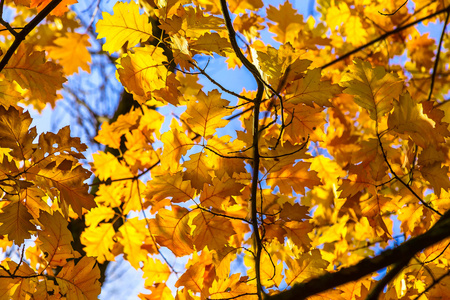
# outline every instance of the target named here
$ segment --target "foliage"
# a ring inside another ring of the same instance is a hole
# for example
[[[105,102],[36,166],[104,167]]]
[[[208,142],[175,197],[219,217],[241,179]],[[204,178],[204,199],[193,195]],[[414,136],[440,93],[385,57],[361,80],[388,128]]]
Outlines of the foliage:
[[[142,269],[149,294],[140,294],[141,299],[347,299],[440,299],[449,294],[450,179],[448,93],[449,38],[446,32],[450,9],[443,1],[316,1],[320,18],[305,20],[288,1],[276,7],[258,0],[199,0],[116,2],[111,13],[105,12],[95,26],[97,38],[103,40],[103,54],[115,63],[117,79],[139,104],[102,126],[95,140],[108,149],[94,154],[91,164],[83,164],[87,147],[65,127],[55,133],[38,134],[22,105],[30,105],[39,110],[63,97],[59,92],[67,78],[81,69],[90,73],[90,25],[84,28],[68,6],[75,1],[67,0],[1,1],[0,164],[0,248],[6,253],[14,244],[20,255],[16,262],[10,254],[0,264],[0,299],[95,299],[101,291],[100,266],[122,255],[134,269]],[[256,90],[231,91],[209,74],[203,58],[217,60],[222,55],[229,69],[244,68],[255,78]],[[439,21],[442,28],[439,40],[418,31],[418,25]],[[77,218],[87,226],[78,238],[67,226]],[[165,123],[161,110],[184,109],[180,115]],[[216,88],[208,91],[197,80],[207,78]],[[265,29],[274,34],[271,44],[260,36]],[[96,178],[89,193],[87,182],[92,172]],[[80,239],[84,251],[75,250],[74,239]],[[173,258],[182,258],[183,267],[173,264]],[[376,273],[387,267],[385,276]]]

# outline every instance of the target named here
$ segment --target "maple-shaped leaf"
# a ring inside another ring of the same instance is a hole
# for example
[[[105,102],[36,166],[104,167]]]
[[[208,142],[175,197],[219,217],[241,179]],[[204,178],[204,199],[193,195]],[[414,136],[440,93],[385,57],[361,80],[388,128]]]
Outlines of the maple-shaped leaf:
[[[13,261],[4,261],[0,270],[0,299],[11,299],[15,300],[26,299],[35,292],[35,288],[39,280],[36,277],[36,272],[32,269],[26,263],[22,263],[19,265]],[[14,273],[17,276],[11,276],[10,273]],[[8,275],[7,269],[9,273]]]
[[[152,175],[153,178],[147,182],[147,188],[144,194],[146,195],[146,199],[152,203],[156,203],[163,200],[167,198],[171,198],[171,202],[174,203],[184,202],[194,198],[195,192],[192,188],[189,180],[183,180],[183,176],[182,172],[178,172],[174,174],[172,174],[165,172],[166,173]]]
[[[50,213],[51,209],[46,200],[48,197],[44,192],[44,191],[38,188],[34,187],[30,187],[21,190],[20,198],[25,200],[24,204],[28,211],[33,217],[34,219],[38,220],[41,211],[45,211]]]
[[[91,62],[91,56],[88,49],[91,45],[89,41],[89,34],[83,34],[68,32],[65,36],[57,38],[53,43],[57,46],[48,47],[46,51],[49,51],[49,57],[55,60],[59,60],[60,63],[63,67],[64,72],[67,76],[79,71],[77,70],[80,68],[90,73],[90,68],[88,64]]]
[[[409,93],[401,95],[398,102],[394,101],[394,109],[388,119],[388,126],[401,134],[408,134],[415,143],[423,148],[427,148],[427,144],[431,142],[437,143],[435,142],[441,141],[442,137],[436,133],[434,126],[435,122],[423,113],[422,105],[414,101],[411,97]]]
[[[321,182],[317,175],[317,172],[310,170],[309,171],[310,163],[304,162],[299,162],[293,166],[286,166],[280,170],[276,172],[269,173],[266,178],[267,180],[267,184],[273,187],[278,186],[282,194],[288,195],[292,195],[292,188],[296,193],[304,195],[305,193],[305,187],[311,189],[315,186],[321,185]]]
[[[167,264],[160,261],[160,260],[148,257],[147,257],[142,268],[143,273],[143,277],[146,278],[145,283],[146,286],[151,286],[155,284],[155,283],[159,283],[166,282],[171,274],[172,273]]]
[[[174,119],[171,124],[171,130],[164,133],[161,137],[161,142],[163,142],[164,146],[163,152],[161,158],[161,166],[163,169],[167,169],[174,173],[178,171],[180,164],[179,162],[182,156],[186,154],[189,149],[194,145],[192,140],[183,132],[181,128]]]
[[[97,298],[101,291],[101,286],[99,280],[100,276],[100,272],[97,264],[95,258],[83,257],[76,265],[74,260],[72,260],[67,263],[56,276],[56,281],[60,288],[62,296],[63,294],[68,300],[89,299],[97,299]]]
[[[226,108],[230,102],[221,98],[221,93],[216,90],[213,90],[206,94],[202,90],[198,93],[196,101],[188,101],[187,107],[184,118],[190,126],[193,131],[206,138],[209,138],[216,133],[217,128],[225,127],[229,121],[222,119],[231,114],[231,110]]]
[[[420,172],[425,179],[430,182],[430,183],[433,188],[435,193],[439,197],[441,193],[441,189],[447,191],[450,189],[449,168],[448,166],[441,166],[440,161],[431,165],[423,166],[425,167],[420,168]]]
[[[93,195],[89,194],[87,184],[82,183],[90,177],[90,173],[80,165],[79,165],[69,171],[62,171],[56,166],[52,168],[40,170],[37,178],[40,182],[45,181],[48,191],[56,196],[58,196],[52,188],[56,188],[59,192],[60,199],[63,205],[66,205],[66,209],[70,205],[75,213],[82,217],[83,208],[88,210],[97,206],[93,199]]]
[[[286,231],[287,235],[292,241],[295,244],[300,248],[305,250],[309,250],[311,245],[311,240],[307,233],[312,232],[313,226],[307,221],[300,222],[296,221],[291,221],[285,223],[282,228]]]
[[[193,242],[198,252],[207,246],[211,250],[220,250],[228,244],[228,240],[232,235],[236,234],[231,223],[229,219],[221,216],[217,216],[212,213],[204,212],[206,211],[199,210],[198,214],[193,219],[192,224],[196,226],[193,232]]]
[[[42,226],[43,230],[39,231],[36,243],[44,254],[44,257],[47,261],[49,266],[65,266],[67,259],[74,258],[74,251],[71,244],[73,240],[72,234],[67,227],[68,223],[59,212],[55,211],[52,215],[46,212],[40,213],[39,222]]]
[[[393,74],[387,73],[383,67],[379,66],[373,68],[369,62],[364,62],[356,58],[353,65],[349,66],[350,73],[344,75],[341,81],[341,85],[346,88],[343,92],[353,95],[356,103],[367,110],[374,121],[383,116],[393,108],[393,99],[399,97],[403,88],[403,82]]]
[[[33,141],[37,135],[35,127],[29,128],[31,124],[32,120],[29,113],[18,110],[12,106],[7,109],[0,105],[0,147],[4,148],[11,149],[10,155],[20,160],[27,159],[29,158],[34,149]]]
[[[115,236],[115,231],[112,223],[102,223],[95,227],[89,227],[82,233],[80,239],[81,243],[86,246],[82,249],[86,252],[86,255],[96,257],[99,263],[102,263],[106,261],[114,261],[115,255],[111,253],[111,251],[114,245],[113,237]]]
[[[61,16],[66,12],[69,10],[68,5],[74,4],[77,3],[77,0],[62,0],[60,4],[59,4],[52,10],[50,14],[57,16]],[[34,8],[36,7],[39,12],[45,8],[46,6],[52,2],[52,0],[31,0],[30,7],[30,8]]]
[[[120,63],[117,67],[117,71],[121,82],[126,87],[128,91],[146,100],[151,97],[151,92],[157,90],[162,89],[166,87],[166,80],[169,72],[165,65],[167,59],[163,52],[162,48],[151,45],[147,45],[143,48],[141,47],[134,49],[133,53],[129,52],[120,59]]]
[[[287,95],[285,101],[294,104],[303,103],[312,107],[314,107],[313,102],[320,106],[331,106],[329,100],[342,91],[342,88],[336,84],[331,84],[331,81],[321,81],[321,69],[317,68],[312,70],[308,70],[305,77],[295,81],[288,87],[286,91]]]
[[[180,256],[191,254],[193,251],[192,238],[190,234],[191,229],[188,223],[189,219],[188,215],[190,211],[182,207],[173,205],[171,211],[163,208],[158,211],[156,218],[151,220],[150,225],[152,232],[156,237],[156,241],[162,246],[169,248],[175,255]]]
[[[62,67],[52,62],[46,61],[44,51],[34,51],[32,45],[24,43],[22,43],[18,48],[16,52],[10,59],[2,72],[5,76],[7,80],[15,81],[24,89],[28,89],[31,93],[31,97],[36,98],[46,103],[50,103],[53,107],[57,98],[56,91],[62,88],[62,84],[67,80],[63,76]]]
[[[119,229],[120,234],[118,239],[119,243],[123,245],[124,258],[136,269],[140,269],[140,262],[147,260],[148,252],[142,248],[144,241],[149,234],[149,230],[147,227],[147,223],[145,219],[140,220],[136,217],[127,220]]]
[[[106,37],[106,41],[103,46],[103,50],[112,53],[120,50],[123,45],[128,42],[128,48],[134,47],[136,45],[141,41],[147,41],[152,35],[152,26],[148,20],[148,16],[140,14],[138,5],[133,1],[129,3],[118,2],[114,6],[112,15],[106,12],[102,14],[103,19],[98,21],[96,26],[96,30],[98,34],[98,39]]]
[[[20,245],[25,241],[23,240],[31,238],[31,232],[37,231],[35,225],[30,222],[33,218],[26,208],[21,202],[17,201],[9,204],[5,207],[2,208],[2,213],[0,213],[0,223],[2,223],[0,226],[0,235],[8,235],[8,239],[15,242],[16,245]]]

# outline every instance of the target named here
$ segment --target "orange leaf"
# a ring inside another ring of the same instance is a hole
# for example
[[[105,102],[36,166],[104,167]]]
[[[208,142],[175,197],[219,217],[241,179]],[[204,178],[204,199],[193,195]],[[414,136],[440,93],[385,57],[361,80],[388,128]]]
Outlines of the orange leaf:
[[[23,240],[31,238],[30,232],[36,231],[36,227],[30,222],[33,218],[26,208],[21,202],[17,201],[18,202],[11,203],[2,209],[2,213],[0,213],[0,223],[3,223],[0,227],[0,235],[8,235],[8,239],[15,242],[16,245],[20,245],[25,241]]]

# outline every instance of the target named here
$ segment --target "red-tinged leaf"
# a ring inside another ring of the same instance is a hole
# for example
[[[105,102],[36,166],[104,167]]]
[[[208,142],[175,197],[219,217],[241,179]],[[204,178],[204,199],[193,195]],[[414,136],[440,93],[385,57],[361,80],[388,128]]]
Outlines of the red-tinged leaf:
[[[317,172],[309,170],[311,164],[306,162],[299,162],[293,166],[286,166],[279,171],[267,174],[267,184],[273,188],[278,185],[281,193],[287,195],[291,195],[293,189],[296,193],[304,195],[305,193],[305,188],[312,189],[314,186],[321,185],[321,181],[317,176]]]
[[[101,287],[99,280],[100,276],[100,272],[97,264],[95,258],[83,257],[77,264],[72,260],[67,263],[56,276],[56,280],[60,288],[62,295],[65,295],[66,299],[70,300],[87,299],[96,299],[100,293]]]
[[[62,0],[60,4],[57,5],[55,9],[52,10],[51,14],[55,15],[56,16],[61,16],[70,9],[67,6],[77,3],[77,0]],[[52,0],[31,0],[30,8],[34,8],[36,7],[38,11],[39,11],[43,10],[46,6],[52,2]]]
[[[30,222],[33,218],[26,208],[21,202],[17,201],[10,204],[2,208],[2,213],[0,213],[0,223],[3,223],[0,227],[0,235],[8,235],[8,239],[15,242],[16,245],[20,245],[25,241],[23,240],[31,238],[31,232],[36,231],[36,227]]]

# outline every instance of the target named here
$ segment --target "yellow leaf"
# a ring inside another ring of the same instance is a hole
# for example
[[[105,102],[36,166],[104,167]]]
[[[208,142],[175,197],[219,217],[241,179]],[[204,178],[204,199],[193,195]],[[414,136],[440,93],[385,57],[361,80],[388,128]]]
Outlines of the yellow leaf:
[[[177,206],[171,206],[172,210],[168,210],[163,208],[158,211],[156,218],[151,220],[150,227],[153,233],[156,237],[156,241],[162,246],[169,248],[175,255],[180,256],[191,254],[193,252],[192,239],[190,235],[191,230],[188,224],[189,219],[188,215],[189,211],[185,208]]]
[[[147,223],[145,219],[140,220],[136,217],[127,220],[119,229],[120,234],[118,240],[123,246],[124,258],[136,269],[140,269],[140,261],[146,261],[148,254],[148,252],[141,247],[144,241],[149,234],[149,230],[147,227]]]
[[[184,133],[178,124],[174,119],[171,124],[171,129],[163,134],[161,137],[161,141],[164,145],[164,147],[161,159],[161,167],[164,169],[168,169],[171,173],[175,173],[178,171],[180,164],[179,162],[182,156],[186,154],[189,149],[194,145],[192,140]]]
[[[17,201],[18,202],[11,203],[5,207],[2,208],[2,213],[0,213],[0,223],[3,223],[0,227],[0,235],[8,235],[8,239],[15,242],[16,245],[21,245],[24,241],[24,239],[28,239],[32,237],[30,233],[36,231],[36,227],[30,222],[33,218],[26,208],[21,202]]]
[[[342,88],[335,84],[333,84],[329,81],[321,81],[321,68],[316,68],[307,72],[305,77],[295,81],[287,88],[287,92],[286,101],[293,104],[303,103],[309,106],[314,107],[313,102],[320,106],[331,106],[329,100],[342,91]]]
[[[192,291],[193,292],[197,293],[202,291],[205,271],[205,266],[202,262],[198,262],[193,265],[189,267],[177,281],[174,286],[178,288],[178,287],[183,286],[187,289]]]
[[[220,250],[228,245],[228,240],[232,235],[236,234],[231,223],[229,219],[221,216],[216,216],[211,213],[199,210],[198,209],[198,214],[193,218],[192,224],[196,226],[193,232],[193,242],[198,252],[207,246],[211,250]]]
[[[232,110],[226,108],[230,102],[221,98],[221,94],[216,90],[212,90],[207,95],[201,90],[197,96],[197,101],[190,101],[189,100],[184,118],[191,127],[193,131],[206,138],[210,138],[216,133],[216,129],[224,127],[230,122],[222,119],[231,114]]]
[[[302,15],[299,15],[290,2],[286,1],[285,0],[284,4],[280,5],[278,9],[270,5],[267,11],[267,19],[272,22],[277,24],[269,24],[269,31],[277,35],[273,38],[279,42],[284,43],[288,42],[293,39],[293,37],[298,35],[302,28],[304,24]]]
[[[100,293],[101,287],[99,280],[100,276],[100,272],[95,258],[83,257],[77,264],[72,260],[67,263],[56,276],[56,280],[60,288],[61,292],[68,300],[83,299],[96,299]]]
[[[302,254],[300,258],[295,260],[288,258],[286,262],[287,268],[285,271],[285,278],[286,282],[289,286],[295,283],[304,281],[305,279],[317,277],[325,271],[329,263],[327,261],[323,260],[319,251],[320,250],[315,249],[309,253]]]
[[[29,267],[26,263],[18,264],[12,261],[4,261],[2,264],[2,268],[0,268],[0,276],[3,278],[0,281],[0,295],[1,299],[15,299],[13,300],[32,299],[27,297],[35,292],[36,285],[38,281],[36,277],[36,272]],[[18,277],[12,277],[5,271],[9,270],[10,273],[14,273]]]
[[[152,35],[152,26],[148,20],[148,16],[141,15],[139,11],[139,7],[133,0],[129,3],[117,2],[113,9],[114,14],[112,15],[106,12],[102,13],[103,20],[99,20],[96,26],[96,30],[98,34],[98,39],[106,37],[106,41],[103,46],[103,50],[112,53],[120,50],[123,45],[128,42],[128,48],[134,47],[136,45],[141,41],[147,41]]]
[[[113,237],[115,236],[115,232],[112,223],[102,223],[95,227],[89,227],[82,233],[80,238],[81,242],[85,247],[83,248],[86,253],[86,255],[95,257],[100,264],[106,261],[114,261],[115,256],[111,252],[114,245]]]
[[[389,116],[388,123],[389,127],[402,134],[408,134],[415,143],[425,149],[429,143],[444,142],[442,135],[436,133],[434,126],[435,122],[423,113],[423,109],[421,104],[415,102],[407,92],[406,94],[401,95],[398,102],[394,100],[394,109]]]
[[[217,33],[206,33],[202,35],[190,45],[190,49],[194,54],[198,53],[202,53],[207,54],[213,56],[213,54],[218,54],[225,57],[227,56],[227,53],[232,51],[230,41],[226,38],[222,37]]]
[[[171,271],[166,263],[161,262],[160,260],[147,257],[142,268],[143,273],[143,277],[146,278],[145,283],[146,286],[151,286],[157,283],[161,283],[166,282],[171,274]]]
[[[18,48],[16,52],[9,61],[2,72],[5,76],[7,80],[14,80],[19,84],[21,88],[30,90],[31,94],[31,97],[36,98],[46,103],[50,103],[53,107],[57,98],[56,91],[62,88],[62,84],[67,80],[63,76],[62,67],[52,62],[46,61],[44,51],[33,51],[33,46],[28,44],[22,43]]]
[[[288,195],[292,195],[292,188],[296,193],[304,195],[305,193],[305,187],[312,189],[314,186],[321,185],[320,179],[317,176],[315,171],[309,170],[310,163],[304,162],[299,162],[293,166],[286,166],[279,171],[270,173],[267,176],[267,184],[273,187],[278,186],[281,194]]]
[[[203,151],[202,152],[196,153],[189,156],[190,159],[185,161],[182,165],[186,170],[182,175],[183,179],[191,182],[193,188],[200,190],[202,189],[204,184],[210,184],[212,179],[211,174],[213,167],[211,164],[211,160],[207,157]]]
[[[399,78],[392,74],[385,71],[383,67],[380,66],[373,68],[369,62],[364,62],[358,59],[354,60],[355,65],[349,67],[350,73],[344,75],[341,81],[341,85],[346,88],[344,92],[355,96],[355,102],[362,107],[368,110],[371,118],[375,120],[383,116],[393,108],[392,99],[399,97],[403,88],[403,83]]]
[[[85,216],[85,222],[88,227],[97,227],[100,222],[105,221],[111,220],[115,215],[116,214],[114,211],[111,207],[104,206],[100,206],[92,209],[87,212]]]
[[[169,72],[164,63],[168,60],[163,53],[163,49],[152,45],[148,45],[141,49],[141,47],[134,49],[134,53],[129,52],[120,59],[120,63],[117,67],[117,71],[121,82],[126,87],[128,91],[146,100],[151,98],[152,91],[162,89],[166,87],[166,80],[169,74]]]
[[[171,202],[174,203],[184,202],[194,198],[195,192],[192,188],[189,180],[183,180],[182,176],[183,176],[182,172],[178,172],[174,174],[171,174],[166,172],[162,172],[162,174],[158,174],[152,175],[153,178],[147,182],[147,187],[144,193],[146,195],[146,199],[152,203],[156,203],[163,200],[167,198],[171,198]]]
[[[49,51],[49,57],[55,60],[59,60],[60,63],[63,67],[65,75],[70,75],[78,71],[79,67],[83,70],[90,72],[90,68],[87,62],[91,62],[91,56],[88,49],[91,45],[88,40],[90,35],[86,34],[73,33],[69,32],[66,35],[55,40],[54,43],[56,46],[47,48],[47,51]]]

